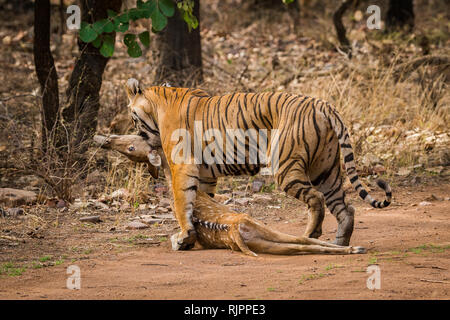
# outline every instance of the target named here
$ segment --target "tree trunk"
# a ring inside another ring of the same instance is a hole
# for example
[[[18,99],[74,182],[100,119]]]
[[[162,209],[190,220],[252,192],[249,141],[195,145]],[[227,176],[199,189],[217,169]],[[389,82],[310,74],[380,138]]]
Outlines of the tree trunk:
[[[388,31],[405,30],[409,32],[413,29],[414,25],[414,21],[413,0],[390,0],[386,19],[386,26]]]
[[[344,26],[342,21],[342,17],[346,11],[347,11],[354,1],[355,0],[346,0],[342,2],[342,3],[338,8],[333,15],[333,21],[336,31],[339,43],[340,43],[340,49],[350,57],[351,57],[351,46],[349,41],[347,37],[346,36],[346,30]]]
[[[45,153],[47,149],[47,144],[54,141],[49,137],[54,131],[53,129],[57,120],[59,107],[59,99],[58,80],[53,57],[50,48],[50,0],[37,0],[35,3],[34,41],[34,58],[36,73],[40,86],[42,95],[41,128],[41,135],[42,149]]]
[[[194,86],[203,80],[200,29],[200,0],[194,0],[193,14],[197,17],[199,24],[198,28],[190,30],[177,9],[174,16],[169,19],[166,27],[157,37],[156,44],[159,55],[159,61],[156,73],[156,85],[167,81],[174,86]]]
[[[78,153],[83,153],[88,147],[83,143],[92,138],[95,132],[97,125],[97,118],[100,105],[99,101],[100,97],[99,93],[102,85],[102,76],[109,58],[106,58],[100,54],[99,49],[95,48],[91,43],[87,44],[78,39],[80,54],[70,78],[67,93],[67,103],[62,113],[66,128],[69,128],[69,134],[64,135],[74,140],[70,141],[66,141],[66,145],[73,144],[78,149]],[[120,11],[122,0],[86,0],[81,2],[82,21],[86,21],[91,23],[107,17],[107,10]]]

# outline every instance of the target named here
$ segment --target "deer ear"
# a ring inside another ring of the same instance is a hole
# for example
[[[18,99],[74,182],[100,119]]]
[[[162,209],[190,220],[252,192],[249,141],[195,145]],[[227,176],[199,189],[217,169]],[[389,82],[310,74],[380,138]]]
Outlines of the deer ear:
[[[161,165],[161,158],[156,151],[157,150],[154,150],[148,154],[148,158],[150,163],[151,164],[156,167],[160,167]]]
[[[128,97],[130,101],[130,103],[137,94],[142,94],[142,91],[140,86],[139,81],[134,78],[129,78],[131,79],[128,79],[126,84],[125,87],[127,94]]]
[[[157,179],[159,175],[159,168],[161,165],[161,159],[155,150],[152,151],[148,153],[148,157],[149,163],[148,168],[151,175],[154,179]]]

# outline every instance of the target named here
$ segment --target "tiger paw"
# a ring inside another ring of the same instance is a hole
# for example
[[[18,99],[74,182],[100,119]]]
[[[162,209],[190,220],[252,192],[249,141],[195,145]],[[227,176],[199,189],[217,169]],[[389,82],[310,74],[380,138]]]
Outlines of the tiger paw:
[[[179,250],[188,250],[194,247],[196,240],[196,231],[193,229],[185,231],[182,231],[171,236],[172,250],[178,251]]]

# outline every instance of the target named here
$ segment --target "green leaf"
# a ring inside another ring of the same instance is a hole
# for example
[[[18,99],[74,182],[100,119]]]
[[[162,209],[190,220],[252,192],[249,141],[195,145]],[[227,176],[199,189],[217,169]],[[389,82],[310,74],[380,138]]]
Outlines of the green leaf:
[[[126,34],[124,37],[124,43],[128,48],[134,41],[135,43],[136,35],[134,34]]]
[[[109,33],[114,31],[115,27],[112,21],[110,20],[108,20],[105,25],[103,29],[105,31],[103,32]]]
[[[129,47],[128,45],[128,49],[127,51],[130,57],[136,58],[141,56],[142,55],[142,51],[140,47],[136,41],[135,41],[131,43]]]
[[[80,39],[84,42],[89,43],[93,41],[97,38],[98,34],[97,33],[92,27],[90,24],[85,24],[84,27],[81,28],[79,34]]]
[[[145,3],[143,8],[144,12],[144,18],[149,19],[152,15],[155,10],[157,10],[157,5],[155,1],[149,1]]]
[[[100,53],[104,56],[106,57],[110,57],[112,56],[114,52],[114,48],[115,42],[113,37],[109,35],[106,35],[105,34],[103,43],[100,49]]]
[[[144,6],[145,5],[143,1],[141,0],[137,0],[137,7],[138,9],[142,9]]]
[[[160,31],[165,28],[165,27],[167,24],[167,19],[159,10],[155,10],[152,15],[151,17],[152,21],[152,27],[156,32]]]
[[[199,23],[198,22],[197,18],[193,15],[191,14],[187,11],[185,11],[183,15],[183,18],[188,25],[190,31],[192,27],[194,29],[196,29],[197,28]]]
[[[92,42],[92,44],[95,48],[99,48],[102,43],[102,38],[103,37],[99,36]]]
[[[141,42],[145,47],[149,47],[150,41],[150,36],[148,31],[144,31],[138,35],[139,39]]]
[[[126,23],[122,23],[116,27],[116,31],[121,32],[125,32],[127,31],[129,27],[129,23],[128,22]]]
[[[175,10],[175,6],[173,1],[171,0],[159,0],[158,4],[159,8],[164,15],[168,17],[172,17],[174,14]]]
[[[93,25],[93,29],[99,34],[103,33],[104,29],[104,27],[108,21],[107,19],[101,19],[103,20],[96,21]]]
[[[134,21],[138,20],[138,19],[142,18],[144,13],[143,10],[138,9],[134,8],[133,8],[129,10],[129,18]]]
[[[119,16],[119,21],[123,23],[128,23],[130,19],[129,16],[128,12],[125,12]]]

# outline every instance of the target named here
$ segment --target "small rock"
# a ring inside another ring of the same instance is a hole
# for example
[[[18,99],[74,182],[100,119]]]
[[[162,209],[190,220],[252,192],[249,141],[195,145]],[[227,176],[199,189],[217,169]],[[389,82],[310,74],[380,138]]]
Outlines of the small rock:
[[[165,213],[169,212],[169,209],[168,209],[164,207],[157,207],[156,210],[157,213]]]
[[[410,174],[411,173],[411,169],[403,167],[404,168],[400,168],[397,172],[396,175],[401,176],[406,176]]]
[[[166,198],[161,198],[159,202],[159,205],[162,207],[169,208],[171,207],[171,203],[172,201],[170,199]]]
[[[100,216],[89,216],[87,217],[83,217],[79,219],[81,222],[85,222],[96,223],[103,222],[100,220]]]
[[[171,214],[164,214],[155,216],[152,217],[157,218],[165,220],[176,220],[174,216]]]
[[[24,210],[21,208],[10,208],[6,210],[6,214],[7,216],[16,217],[20,215],[22,215],[24,214]]]
[[[10,45],[12,41],[12,37],[8,35],[9,36],[5,36],[2,40],[2,43],[5,45]]]
[[[115,191],[110,195],[112,199],[123,199],[129,197],[129,193],[126,189],[122,188]]]
[[[142,222],[148,224],[161,223],[163,221],[162,219],[154,218],[151,216],[144,217],[142,216],[138,219]]]
[[[163,214],[161,215],[142,215],[135,219],[139,220],[139,218],[142,222],[150,224],[163,222],[165,220],[176,220],[172,214]]]
[[[128,223],[126,227],[126,229],[144,229],[150,227],[146,224],[138,221],[133,221],[129,223]]]
[[[63,200],[59,200],[56,205],[57,208],[63,208],[67,207],[67,203]]]
[[[419,203],[419,206],[427,206],[432,205],[432,203],[427,201],[423,201]]]
[[[236,198],[234,199],[235,203],[239,204],[240,205],[248,205],[251,201],[252,203],[252,199],[250,198],[245,197],[243,198]]]
[[[8,188],[0,188],[0,203],[4,203],[9,206],[16,206],[33,203],[37,200],[37,194],[31,191],[27,191],[23,190]]]
[[[427,201],[442,201],[445,199],[434,194],[433,194],[431,195],[424,200]]]
[[[260,180],[254,180],[252,183],[252,191],[253,193],[257,193],[261,191],[264,185],[264,181]]]
[[[157,193],[162,194],[168,192],[168,188],[164,185],[160,184],[156,184],[154,187],[154,191]]]
[[[273,200],[271,196],[267,195],[255,194],[253,197],[257,203],[267,203],[272,201]]]
[[[104,203],[100,201],[94,201],[93,204],[95,209],[103,210],[106,211],[110,209],[109,206]]]

